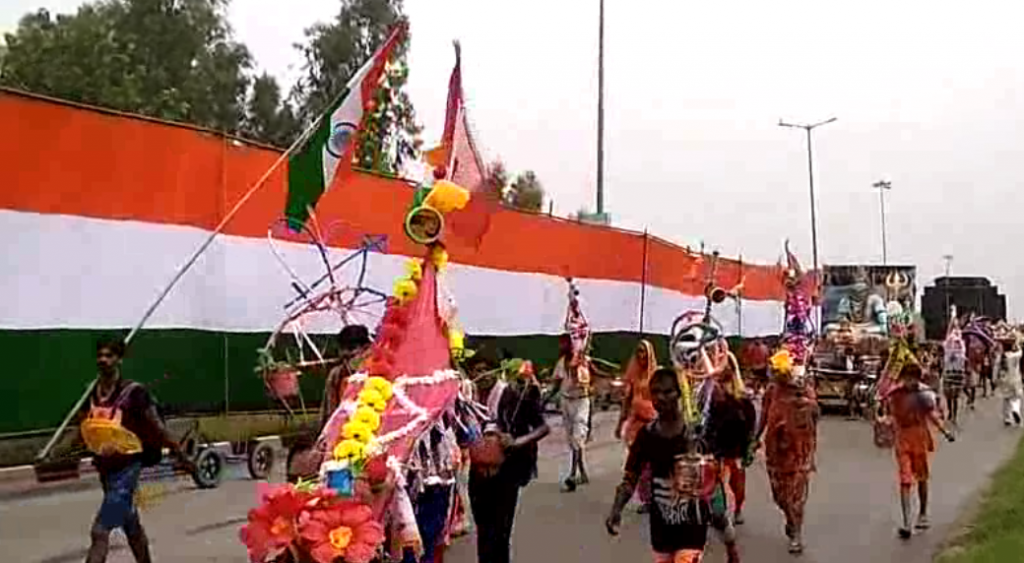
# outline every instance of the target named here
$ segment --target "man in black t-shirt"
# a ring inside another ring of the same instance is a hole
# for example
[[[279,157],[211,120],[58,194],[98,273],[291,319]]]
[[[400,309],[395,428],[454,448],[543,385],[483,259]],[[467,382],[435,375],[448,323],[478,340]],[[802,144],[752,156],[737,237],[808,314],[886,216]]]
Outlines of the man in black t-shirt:
[[[93,462],[99,475],[104,493],[102,502],[91,529],[91,543],[86,563],[105,563],[108,554],[110,531],[120,527],[127,537],[129,546],[137,562],[147,563],[151,561],[147,537],[140,521],[133,497],[138,487],[142,467],[158,464],[162,456],[162,449],[167,446],[190,474],[195,472],[195,465],[183,453],[178,445],[168,434],[157,412],[156,405],[148,391],[141,384],[120,378],[120,368],[125,346],[118,340],[101,340],[97,345],[97,363],[98,373],[96,383],[80,414],[80,419],[101,417],[120,421],[120,426],[135,435],[142,444],[142,452],[120,453],[112,446],[106,445],[94,453]]]
[[[692,456],[698,451],[692,428],[683,418],[680,402],[682,390],[676,373],[672,368],[662,368],[655,372],[650,381],[652,399],[658,415],[656,420],[641,429],[629,451],[622,482],[617,488],[613,505],[605,523],[607,532],[618,536],[622,511],[632,496],[646,465],[651,469],[653,501],[650,513],[650,539],[656,562],[699,561],[705,548],[708,526],[715,519],[705,491],[710,480],[706,466],[695,464]],[[730,563],[739,563],[738,552],[730,548],[728,555]]]
[[[478,563],[509,563],[511,536],[520,490],[536,476],[538,452],[537,443],[551,431],[543,418],[540,388],[534,383],[518,378],[503,389],[491,415],[495,420],[484,433],[496,435],[504,448],[504,459],[497,468],[472,463],[470,475],[469,488],[470,503],[477,530]]]

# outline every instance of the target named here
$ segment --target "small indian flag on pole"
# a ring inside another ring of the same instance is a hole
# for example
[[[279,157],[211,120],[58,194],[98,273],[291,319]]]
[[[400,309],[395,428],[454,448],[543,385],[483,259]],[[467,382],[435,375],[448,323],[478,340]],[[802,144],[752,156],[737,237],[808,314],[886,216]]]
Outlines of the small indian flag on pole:
[[[405,32],[405,24],[401,23],[395,28],[385,42],[363,66],[351,77],[344,91],[339,94],[329,108],[306,132],[289,159],[288,192],[285,214],[291,227],[297,229],[304,225],[309,216],[310,209],[314,208],[321,196],[337,182],[342,181],[352,168],[352,161],[359,133],[363,128],[364,117],[373,111],[371,103],[383,80],[387,64]]]

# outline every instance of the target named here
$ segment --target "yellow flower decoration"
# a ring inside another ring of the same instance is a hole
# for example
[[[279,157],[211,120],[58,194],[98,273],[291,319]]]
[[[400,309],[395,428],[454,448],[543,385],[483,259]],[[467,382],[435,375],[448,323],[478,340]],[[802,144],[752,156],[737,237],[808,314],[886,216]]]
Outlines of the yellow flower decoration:
[[[350,544],[353,536],[353,532],[351,528],[345,526],[341,526],[333,529],[328,533],[328,540],[331,546],[338,551],[344,551]]]
[[[407,278],[414,281],[420,280],[422,276],[422,261],[419,259],[411,259],[405,263]]]
[[[350,420],[342,427],[343,435],[346,440],[353,440],[365,444],[369,442],[374,432],[366,425],[356,420]]]
[[[364,443],[353,439],[345,439],[338,443],[333,450],[333,455],[335,460],[340,461],[346,460],[351,462],[359,459],[363,457],[365,449]]]
[[[401,278],[395,282],[393,290],[395,296],[400,302],[404,303],[412,300],[416,295],[418,291],[417,284],[412,280],[408,278]]]
[[[371,388],[365,388],[359,392],[359,405],[368,407],[378,412],[383,412],[386,408],[387,403],[379,391]]]
[[[783,349],[775,353],[770,359],[771,370],[778,373],[787,373],[791,371],[793,366],[793,359],[788,350]]]
[[[393,394],[392,384],[385,378],[378,376],[374,376],[367,379],[364,385],[364,389],[369,389],[378,392],[383,400],[387,401],[392,398]]]
[[[447,251],[442,246],[436,246],[431,249],[430,258],[431,262],[437,270],[442,270],[447,266],[449,258]]]
[[[448,333],[449,346],[451,351],[459,351],[464,349],[464,334],[461,330],[449,328]]]
[[[372,407],[366,406],[361,406],[356,411],[352,420],[360,423],[366,426],[372,431],[376,431],[380,426],[381,422],[380,415]]]

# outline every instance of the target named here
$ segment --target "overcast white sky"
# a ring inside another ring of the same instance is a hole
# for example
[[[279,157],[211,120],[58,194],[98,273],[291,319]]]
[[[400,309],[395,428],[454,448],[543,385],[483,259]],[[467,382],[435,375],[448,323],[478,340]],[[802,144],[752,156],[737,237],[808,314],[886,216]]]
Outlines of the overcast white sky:
[[[774,263],[787,236],[808,264],[811,256],[804,134],[776,126],[779,118],[806,123],[836,116],[838,121],[815,132],[815,163],[819,205],[820,249],[823,262],[881,261],[878,194],[870,185],[882,177],[894,184],[887,200],[890,262],[915,263],[923,283],[942,273],[944,253],[954,255],[953,274],[989,276],[1009,297],[1011,315],[1024,309],[1024,258],[1018,249],[1024,232],[1020,217],[1024,194],[1017,188],[1024,176],[1024,57],[1024,36],[1018,27],[1024,12],[1015,2],[916,0],[672,2],[661,0],[606,0],[606,203],[617,225],[643,229],[683,244],[704,242],[728,255]],[[443,124],[447,79],[453,62],[451,40],[463,42],[464,81],[479,140],[488,157],[501,157],[512,170],[535,169],[561,215],[594,205],[598,0],[405,0],[413,36],[410,91],[430,143],[436,140]],[[229,16],[239,38],[249,46],[259,66],[290,83],[302,61],[291,45],[302,38],[303,28],[336,14],[338,0],[234,0]],[[79,0],[0,0],[0,30],[12,29],[22,13],[39,7],[73,12]]]

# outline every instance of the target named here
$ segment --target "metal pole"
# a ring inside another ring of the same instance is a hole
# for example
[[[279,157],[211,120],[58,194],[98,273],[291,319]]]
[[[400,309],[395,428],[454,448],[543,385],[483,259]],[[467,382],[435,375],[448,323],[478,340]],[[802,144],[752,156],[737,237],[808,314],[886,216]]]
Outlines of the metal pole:
[[[778,126],[804,129],[806,133],[807,150],[811,224],[813,268],[815,278],[816,294],[820,293],[821,277],[818,248],[818,239],[816,209],[816,202],[813,167],[812,132],[815,128],[834,122],[838,119],[833,117],[824,121],[812,124],[794,124],[779,120]],[[816,326],[820,334],[821,328],[821,312],[820,305],[814,306]]]
[[[947,254],[943,256],[945,263],[945,282],[944,286],[945,308],[947,319],[946,325],[948,327],[950,320],[949,316],[950,308],[950,283],[951,263],[953,259],[952,255]]]
[[[809,185],[810,209],[811,219],[812,241],[813,267],[816,273],[819,268],[818,239],[817,232],[816,205],[816,200],[813,169],[812,134],[813,127],[806,127]]]
[[[640,309],[639,332],[642,339],[644,332],[645,302],[647,281],[648,259],[648,252],[649,236],[646,228],[643,235],[642,273],[641,280]]]
[[[741,342],[744,337],[743,328],[743,307],[742,288],[736,297],[737,301],[737,328]],[[743,273],[744,267],[742,254],[740,254],[738,258],[738,266],[739,270],[737,283],[741,283],[744,277]]]
[[[604,183],[603,165],[604,155],[604,0],[599,0],[599,38],[598,61],[598,89],[597,144],[597,178],[596,211],[599,215],[604,213]]]
[[[891,182],[882,180],[873,184],[873,187],[879,190],[881,220],[882,256],[883,265],[887,265],[887,232],[886,219],[885,196],[885,191],[890,190],[891,188]]]
[[[885,199],[884,194],[884,190],[880,188],[879,192],[880,198],[881,220],[882,246],[882,251],[883,265],[887,265],[887,245],[886,222]]]
[[[820,286],[821,274],[819,266],[818,239],[816,211],[816,199],[814,183],[813,166],[812,139],[812,134],[813,126],[806,127],[809,185],[810,208],[812,239],[812,252],[813,270],[815,273],[815,293],[820,304],[814,306],[815,316],[815,324],[820,330],[821,324],[820,295],[821,290]]]

